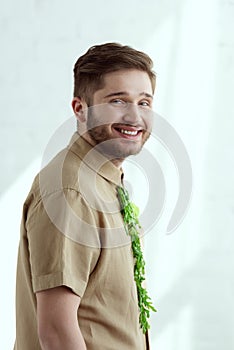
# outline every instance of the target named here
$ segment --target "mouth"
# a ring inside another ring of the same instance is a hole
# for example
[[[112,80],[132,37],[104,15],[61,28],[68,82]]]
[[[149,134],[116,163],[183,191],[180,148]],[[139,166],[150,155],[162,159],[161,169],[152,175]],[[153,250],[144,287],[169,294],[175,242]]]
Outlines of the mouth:
[[[142,134],[143,131],[144,130],[133,127],[127,126],[113,126],[112,129],[116,132],[117,132],[120,137],[129,139],[136,140],[140,138]]]

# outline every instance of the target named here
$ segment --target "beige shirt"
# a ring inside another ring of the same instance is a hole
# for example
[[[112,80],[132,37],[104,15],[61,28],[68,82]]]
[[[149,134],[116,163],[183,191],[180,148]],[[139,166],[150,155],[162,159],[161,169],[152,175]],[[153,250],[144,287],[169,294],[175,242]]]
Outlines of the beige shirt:
[[[39,174],[35,179],[24,205],[19,248],[17,272],[16,303],[16,335],[15,350],[41,350],[37,332],[36,299],[35,292],[63,285],[71,288],[74,293],[81,297],[78,313],[78,322],[88,350],[141,350],[146,349],[146,342],[139,324],[139,314],[136,289],[133,273],[134,263],[129,238],[125,232],[116,191],[116,186],[121,184],[121,171],[88,144],[85,140],[75,133],[68,147],[59,153]]]

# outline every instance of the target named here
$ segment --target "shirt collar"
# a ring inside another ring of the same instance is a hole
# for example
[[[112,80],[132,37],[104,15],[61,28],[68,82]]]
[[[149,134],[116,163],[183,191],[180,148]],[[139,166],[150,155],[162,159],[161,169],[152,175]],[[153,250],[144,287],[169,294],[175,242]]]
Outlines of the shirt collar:
[[[122,186],[123,172],[122,168],[118,168],[109,160],[105,156],[99,152],[91,145],[80,135],[76,131],[69,142],[68,148],[80,158],[87,166],[104,178],[118,186]]]

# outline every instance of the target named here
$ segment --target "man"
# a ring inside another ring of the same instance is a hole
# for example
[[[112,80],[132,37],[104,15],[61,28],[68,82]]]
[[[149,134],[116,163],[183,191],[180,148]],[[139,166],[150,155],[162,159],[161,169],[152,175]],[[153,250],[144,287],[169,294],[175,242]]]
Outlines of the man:
[[[152,125],[152,105],[155,86],[155,75],[152,69],[152,61],[147,55],[129,47],[113,43],[91,47],[76,63],[74,69],[74,97],[72,101],[72,107],[78,122],[78,130],[73,136],[68,147],[59,153],[39,174],[35,179],[24,206],[18,259],[16,301],[16,335],[15,350],[85,350],[104,349],[138,350],[149,349],[147,334],[143,334],[139,319],[139,312],[137,290],[134,278],[134,260],[129,236],[125,232],[120,205],[117,199],[117,188],[122,186],[123,173],[121,166],[124,159],[139,152],[149,136]]]

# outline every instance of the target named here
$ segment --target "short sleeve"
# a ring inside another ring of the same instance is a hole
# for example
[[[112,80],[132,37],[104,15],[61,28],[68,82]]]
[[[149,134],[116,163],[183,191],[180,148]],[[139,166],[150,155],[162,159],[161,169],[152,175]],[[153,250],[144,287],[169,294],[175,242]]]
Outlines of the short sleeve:
[[[99,257],[100,251],[98,232],[98,228],[92,210],[78,192],[70,189],[57,191],[42,198],[36,204],[30,206],[28,210],[26,224],[30,264],[31,268],[33,291],[35,292],[64,285],[72,289],[74,293],[82,297],[89,281],[89,277],[96,265]]]

